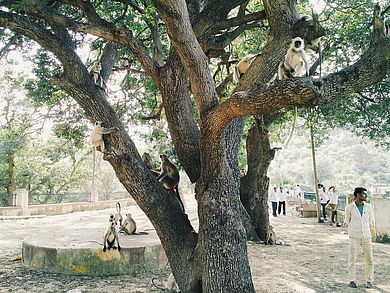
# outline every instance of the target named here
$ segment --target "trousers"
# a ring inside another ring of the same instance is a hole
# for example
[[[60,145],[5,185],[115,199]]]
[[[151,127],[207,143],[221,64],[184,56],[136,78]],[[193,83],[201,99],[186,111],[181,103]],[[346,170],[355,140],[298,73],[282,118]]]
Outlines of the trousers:
[[[354,238],[350,237],[349,240],[348,266],[348,271],[349,281],[353,281],[356,282],[356,265],[357,255],[359,247],[361,247],[363,251],[363,255],[365,266],[365,270],[364,277],[366,282],[372,282],[374,278],[374,267],[373,254],[371,242],[371,238]]]

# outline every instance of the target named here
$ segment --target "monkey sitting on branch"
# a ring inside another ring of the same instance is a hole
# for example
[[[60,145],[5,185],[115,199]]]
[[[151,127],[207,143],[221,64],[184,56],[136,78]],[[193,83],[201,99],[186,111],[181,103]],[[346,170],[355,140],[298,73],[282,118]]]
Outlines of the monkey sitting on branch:
[[[94,82],[97,86],[105,91],[107,88],[106,84],[102,76],[101,75],[101,68],[102,70],[101,64],[99,61],[95,61],[90,65],[88,66],[88,70]]]
[[[290,46],[285,56],[285,60],[279,64],[278,73],[278,79],[283,80],[290,78],[294,76],[303,76],[301,75],[309,76],[309,72],[308,65],[307,56],[304,50],[304,42],[302,38],[298,37],[292,39]],[[293,126],[289,136],[287,140],[284,144],[284,148],[286,149],[291,139],[295,129],[297,117],[297,107],[295,107],[294,110]]]
[[[301,75],[309,76],[307,56],[304,50],[304,42],[302,38],[298,37],[292,39],[290,46],[285,56],[285,60],[279,64],[278,73],[278,79],[283,80],[290,78],[294,76],[303,76]]]
[[[161,160],[160,173],[157,178],[162,184],[165,189],[169,191],[172,190],[174,191],[177,198],[181,206],[183,211],[185,211],[184,205],[180,197],[178,189],[179,180],[180,180],[179,172],[176,166],[169,160],[167,155],[163,154],[160,155]]]
[[[252,63],[256,58],[256,57],[260,55],[261,54],[259,54],[252,56],[248,56],[244,57],[241,61],[240,60],[236,66],[235,66],[233,74],[233,80],[236,82],[238,82],[241,77],[246,73]]]
[[[114,215],[110,215],[109,220],[110,223],[106,230],[104,234],[103,247],[103,252],[106,252],[107,249],[112,249],[120,251],[121,249],[119,242],[118,234],[116,230],[117,223],[115,220]],[[115,245],[115,241],[117,245],[116,247]]]

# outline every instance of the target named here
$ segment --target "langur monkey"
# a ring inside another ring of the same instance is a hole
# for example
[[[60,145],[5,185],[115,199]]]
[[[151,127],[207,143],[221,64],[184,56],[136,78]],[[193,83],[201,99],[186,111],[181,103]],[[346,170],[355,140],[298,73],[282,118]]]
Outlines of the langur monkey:
[[[290,46],[285,56],[285,60],[279,64],[278,73],[278,79],[283,80],[290,78],[294,76],[303,76],[301,75],[309,76],[308,64],[307,60],[307,56],[304,50],[304,43],[303,38],[297,37],[292,39]]]
[[[156,176],[158,176],[160,174],[160,170],[153,168],[153,166],[152,159],[150,154],[146,152],[144,152],[142,156],[142,159],[151,173]]]
[[[99,121],[95,121],[95,126],[91,133],[90,139],[91,143],[95,150],[98,147],[100,147],[100,151],[103,152],[105,151],[105,146],[104,142],[103,137],[104,134],[108,134],[113,132],[118,128],[105,128],[101,126],[103,122]]]
[[[105,82],[100,73],[102,68],[101,65],[102,64],[98,61],[94,61],[90,66],[88,70],[95,84],[99,86],[100,88],[105,90],[106,89],[106,85]]]
[[[107,249],[112,249],[120,251],[121,249],[119,242],[118,234],[116,230],[117,223],[115,220],[114,215],[110,215],[109,220],[110,223],[106,230],[104,234],[103,248],[103,252],[106,252]],[[115,241],[117,244],[117,246],[115,246]]]
[[[251,64],[259,54],[252,56],[248,56],[244,57],[241,61],[240,60],[234,69],[233,76],[233,80],[236,82],[238,82],[241,77],[246,73]]]
[[[142,159],[146,165],[149,170],[153,169],[152,159],[150,154],[146,152],[144,152],[142,156]]]
[[[290,78],[294,76],[303,76],[301,75],[309,76],[307,56],[304,50],[304,42],[302,38],[298,37],[292,39],[290,46],[285,56],[285,60],[279,64],[278,73],[278,79],[283,80]],[[295,129],[297,117],[297,107],[295,107],[294,112],[294,117],[292,129],[288,138],[284,145],[285,150],[286,149],[291,139],[293,133]]]
[[[174,191],[183,211],[185,210],[184,205],[180,197],[178,189],[179,180],[180,180],[179,172],[176,166],[168,159],[167,155],[163,154],[160,155],[161,161],[160,173],[157,179],[162,183],[163,187],[167,190],[174,190]]]
[[[267,238],[265,243],[266,245],[268,244],[272,245],[276,244],[276,235],[272,225],[269,225],[268,229],[267,230]]]
[[[117,202],[116,205],[116,210],[117,212],[114,217],[116,222],[118,223],[119,222],[120,227],[122,226],[123,218],[121,214],[121,206],[119,202]]]
[[[100,151],[104,153],[105,149],[105,145],[104,143],[103,136],[104,134],[108,134],[116,130],[118,128],[105,128],[101,126],[102,122],[96,120],[95,125],[95,126],[91,133],[90,140],[91,143],[93,148],[93,170],[92,187],[93,191],[94,189],[95,179],[96,159],[96,151],[97,147],[100,147]]]
[[[136,223],[133,218],[132,218],[130,213],[126,214],[126,217],[124,221],[119,230],[119,232],[124,232],[122,233],[126,234],[130,235],[135,234],[136,230]]]

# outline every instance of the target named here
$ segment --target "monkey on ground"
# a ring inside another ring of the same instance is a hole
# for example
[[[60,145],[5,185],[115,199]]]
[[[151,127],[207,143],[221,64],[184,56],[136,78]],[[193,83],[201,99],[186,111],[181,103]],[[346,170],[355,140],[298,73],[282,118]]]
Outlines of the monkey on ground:
[[[126,234],[130,235],[135,234],[136,228],[136,223],[133,218],[132,218],[130,213],[126,214],[126,217],[124,221],[119,230],[119,232],[124,232],[122,233]]]
[[[121,249],[119,242],[118,234],[116,230],[117,223],[115,220],[114,215],[110,215],[109,220],[110,223],[106,230],[104,234],[103,246],[103,250],[105,253],[107,249],[112,249],[120,251]],[[115,241],[117,245],[116,247],[115,245]]]
[[[167,155],[163,154],[160,155],[161,160],[160,173],[156,180],[158,180],[162,183],[163,187],[167,190],[172,190],[174,191],[183,211],[185,210],[184,205],[180,197],[178,189],[179,180],[180,180],[179,172],[176,166],[168,159]]]
[[[121,206],[119,202],[117,202],[116,205],[116,210],[117,212],[114,217],[116,222],[118,223],[119,221],[119,225],[122,226],[123,218],[121,214]]]
[[[241,77],[246,73],[251,64],[259,54],[252,56],[248,56],[244,57],[241,61],[240,60],[236,66],[235,66],[233,74],[233,80],[236,82],[238,82]]]
[[[307,60],[307,56],[304,50],[304,42],[302,38],[298,37],[292,39],[290,46],[285,56],[285,60],[279,64],[278,73],[278,79],[283,80],[290,78],[294,76],[300,76],[304,75],[309,76],[308,64]]]
[[[130,213],[127,214],[122,226],[120,227],[119,232],[123,234],[132,235],[148,235],[148,233],[146,232],[138,232],[137,234],[136,229],[137,229],[135,220],[132,217]]]
[[[101,68],[102,70],[101,64],[99,61],[95,61],[90,65],[88,70],[95,84],[104,90],[106,89],[106,85],[104,80],[101,75]]]
[[[269,225],[268,229],[267,230],[267,238],[265,243],[266,245],[268,244],[272,245],[276,244],[276,235],[272,225]]]

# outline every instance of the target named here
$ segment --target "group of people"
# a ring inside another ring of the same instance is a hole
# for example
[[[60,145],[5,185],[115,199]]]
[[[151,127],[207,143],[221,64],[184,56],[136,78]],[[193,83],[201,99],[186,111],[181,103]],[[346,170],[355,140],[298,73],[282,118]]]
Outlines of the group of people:
[[[283,215],[286,215],[286,204],[287,192],[282,188],[284,187],[279,187],[279,189],[275,186],[270,190],[269,195],[269,199],[271,202],[272,206],[273,216],[276,217],[281,214],[282,210],[283,211]]]
[[[322,216],[324,220],[327,220],[327,210],[328,208],[331,212],[331,219],[332,223],[336,223],[337,219],[337,210],[338,198],[339,196],[336,190],[335,186],[331,186],[327,191],[326,187],[323,184],[319,183],[318,186],[320,202],[322,207]]]
[[[352,288],[357,288],[356,279],[356,265],[359,247],[362,249],[365,266],[364,276],[366,288],[372,288],[372,284],[374,276],[374,266],[372,244],[372,238],[375,237],[374,220],[374,214],[373,209],[370,204],[366,202],[367,198],[367,189],[363,187],[357,187],[354,191],[354,201],[347,205],[345,211],[344,223],[348,226],[349,243],[348,254],[348,272],[349,282],[348,286]],[[322,208],[323,218],[326,219],[326,209],[332,210],[332,222],[337,221],[337,212],[338,194],[334,185],[327,189],[323,184],[318,184],[319,194]],[[281,186],[279,189],[275,186],[269,191],[269,199],[272,204],[273,217],[277,217],[277,210],[280,216],[282,209],[285,216],[285,209],[287,192]]]

